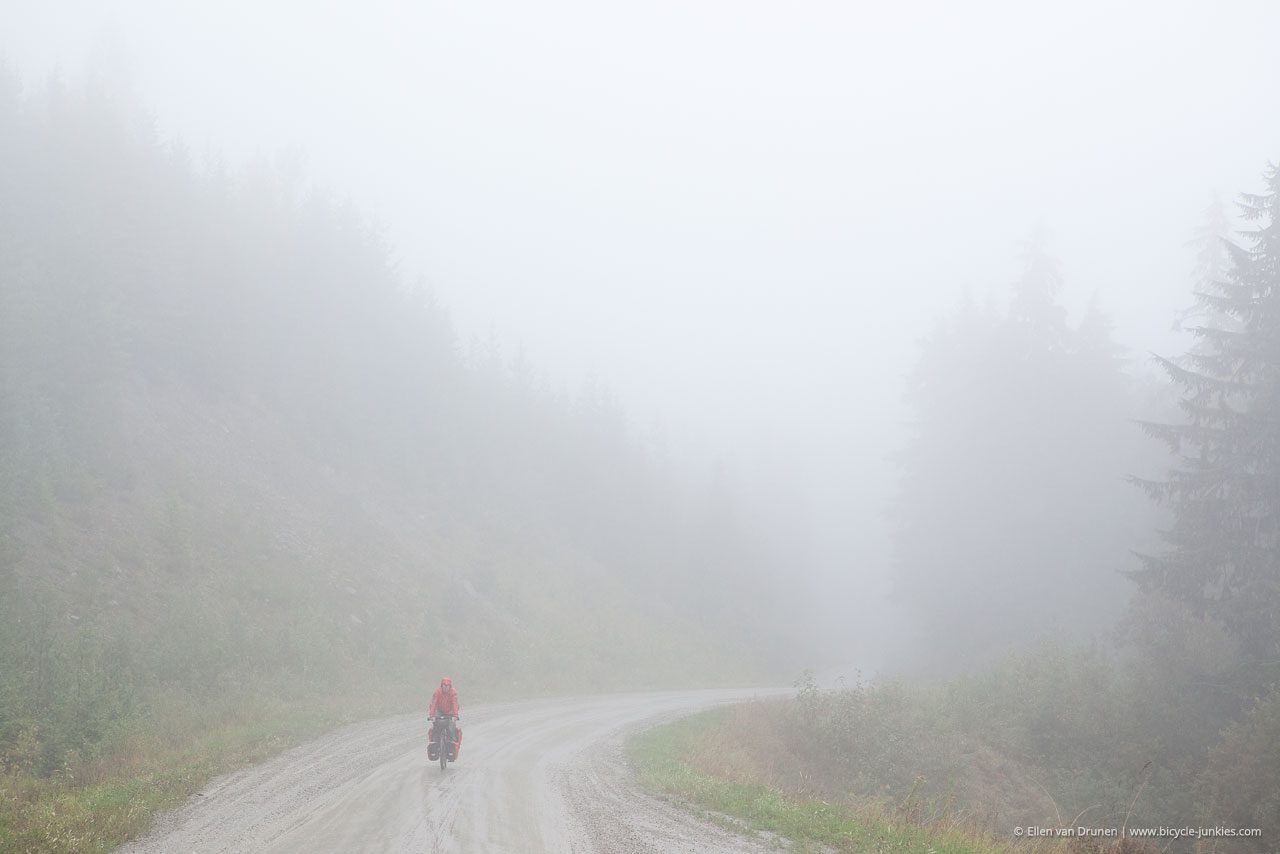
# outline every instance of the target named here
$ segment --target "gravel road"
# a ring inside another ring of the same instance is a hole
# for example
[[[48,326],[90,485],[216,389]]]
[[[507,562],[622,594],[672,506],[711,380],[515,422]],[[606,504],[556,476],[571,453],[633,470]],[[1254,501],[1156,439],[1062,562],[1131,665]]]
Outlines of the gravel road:
[[[756,692],[719,690],[619,695],[531,701],[464,708],[465,741],[460,761],[443,772],[425,757],[426,715],[402,715],[347,726],[262,764],[217,779],[184,806],[161,817],[149,835],[119,850],[125,854],[182,854],[186,852],[520,852],[601,852],[709,852],[713,854],[778,850],[761,838],[741,836],[636,790],[629,783],[620,745],[627,731],[707,707],[754,696]]]

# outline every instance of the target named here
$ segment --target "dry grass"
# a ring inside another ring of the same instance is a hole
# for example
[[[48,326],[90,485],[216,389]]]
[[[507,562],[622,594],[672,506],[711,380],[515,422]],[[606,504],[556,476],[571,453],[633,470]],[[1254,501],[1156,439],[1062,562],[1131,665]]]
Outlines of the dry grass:
[[[796,842],[849,851],[884,850],[947,854],[1072,854],[1105,851],[1109,854],[1128,854],[1153,850],[1129,840],[1102,846],[1088,841],[1048,838],[1016,839],[1011,826],[1002,833],[992,832],[985,817],[949,801],[925,801],[918,784],[898,796],[864,797],[838,792],[836,785],[806,769],[804,759],[789,747],[795,742],[781,727],[785,718],[775,713],[776,703],[756,702],[699,715],[641,734],[630,744],[630,754],[639,771],[640,781],[648,788],[745,821],[753,827],[778,834]],[[1067,826],[1071,816],[1045,825]]]

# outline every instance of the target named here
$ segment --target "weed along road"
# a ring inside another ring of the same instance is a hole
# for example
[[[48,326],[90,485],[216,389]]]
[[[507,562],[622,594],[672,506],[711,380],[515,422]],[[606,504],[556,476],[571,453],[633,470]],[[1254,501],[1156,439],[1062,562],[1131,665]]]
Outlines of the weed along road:
[[[426,714],[389,717],[347,726],[262,764],[217,779],[182,807],[160,817],[151,833],[119,850],[127,854],[184,854],[188,852],[504,852],[725,852],[774,850],[761,840],[745,838],[633,788],[620,750],[627,732],[693,711],[766,693],[744,689],[599,696],[517,702],[464,709],[465,741],[460,761],[443,772],[426,758]]]

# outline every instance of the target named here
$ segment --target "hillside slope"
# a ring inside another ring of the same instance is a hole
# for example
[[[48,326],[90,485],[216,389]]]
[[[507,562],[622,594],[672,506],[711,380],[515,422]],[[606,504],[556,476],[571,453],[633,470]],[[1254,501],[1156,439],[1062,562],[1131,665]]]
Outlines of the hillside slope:
[[[781,607],[766,566],[721,490],[689,487],[631,438],[615,403],[596,388],[570,401],[538,388],[524,364],[507,365],[493,349],[463,356],[446,314],[422,289],[399,280],[386,247],[346,206],[306,190],[288,165],[260,165],[234,177],[216,163],[196,170],[181,149],[160,144],[136,109],[92,85],[26,96],[0,75],[0,763],[11,792],[20,780],[96,781],[155,739],[188,740],[218,724],[215,708],[251,722],[263,696],[301,708],[345,696],[390,696],[400,706],[420,702],[430,680],[444,670],[488,696],[732,680],[769,664],[753,653],[751,625],[766,607]]]

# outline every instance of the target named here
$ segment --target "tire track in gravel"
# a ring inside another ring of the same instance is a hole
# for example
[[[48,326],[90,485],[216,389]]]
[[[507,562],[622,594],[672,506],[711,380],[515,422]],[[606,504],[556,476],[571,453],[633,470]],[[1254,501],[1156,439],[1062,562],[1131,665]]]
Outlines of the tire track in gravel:
[[[455,852],[611,854],[646,854],[650,852],[706,852],[716,854],[778,850],[770,840],[739,835],[632,788],[621,752],[626,731],[708,707],[761,695],[752,690],[712,690],[563,698],[481,706],[463,716],[466,735],[461,761],[444,772],[425,758],[426,715],[401,715],[347,726],[258,765],[217,779],[182,807],[160,817],[148,836],[120,848],[120,854],[255,854],[259,852]]]

